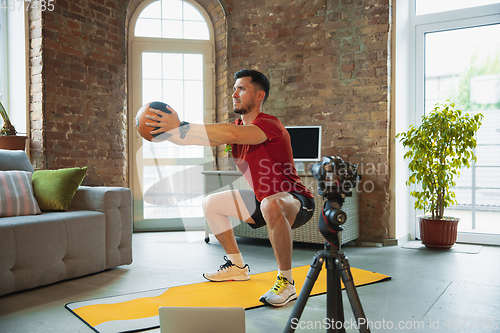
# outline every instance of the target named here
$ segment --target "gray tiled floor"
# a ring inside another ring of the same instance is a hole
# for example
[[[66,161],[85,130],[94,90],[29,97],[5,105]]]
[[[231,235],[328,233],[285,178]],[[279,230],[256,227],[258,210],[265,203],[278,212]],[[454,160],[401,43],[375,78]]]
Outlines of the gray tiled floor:
[[[351,266],[390,275],[393,280],[357,288],[366,315],[372,326],[371,332],[500,332],[500,267],[499,263],[500,247],[481,247],[464,251],[455,250],[446,252],[421,249],[414,244],[408,248],[396,247],[374,248],[345,247]],[[28,291],[0,297],[0,332],[24,333],[35,332],[93,332],[87,326],[64,308],[65,303],[184,284],[203,282],[202,272],[215,269],[222,263],[223,250],[213,237],[210,244],[204,244],[202,232],[194,234],[199,241],[189,242],[185,233],[146,233],[134,234],[134,264],[109,271]],[[281,332],[293,307],[293,303],[283,308],[263,307],[246,311],[247,333]],[[240,247],[254,274],[277,269],[272,250],[267,241],[239,238]],[[317,325],[325,319],[326,295],[310,297],[301,319],[299,332],[323,332]],[[307,265],[321,246],[295,244],[293,266]],[[353,316],[344,292],[344,304],[346,320],[350,320]],[[156,329],[147,332],[160,332]]]

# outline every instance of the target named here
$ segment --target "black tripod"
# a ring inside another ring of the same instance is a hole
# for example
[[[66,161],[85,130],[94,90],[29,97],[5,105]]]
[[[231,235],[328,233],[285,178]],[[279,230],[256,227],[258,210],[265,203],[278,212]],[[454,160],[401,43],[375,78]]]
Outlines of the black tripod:
[[[341,225],[346,222],[347,217],[346,213],[340,209],[344,200],[343,196],[336,194],[331,196],[327,196],[319,221],[319,227],[320,231],[326,240],[324,250],[316,253],[313,259],[304,284],[283,333],[294,332],[298,326],[300,318],[315,282],[318,277],[324,262],[327,270],[327,318],[323,323],[328,333],[345,333],[345,327],[349,324],[349,328],[359,328],[359,332],[366,333],[370,332],[366,318],[354,284],[348,260],[344,253],[340,251],[340,241],[339,232],[343,230]],[[352,326],[350,322],[345,324],[340,277],[344,284],[356,321]]]

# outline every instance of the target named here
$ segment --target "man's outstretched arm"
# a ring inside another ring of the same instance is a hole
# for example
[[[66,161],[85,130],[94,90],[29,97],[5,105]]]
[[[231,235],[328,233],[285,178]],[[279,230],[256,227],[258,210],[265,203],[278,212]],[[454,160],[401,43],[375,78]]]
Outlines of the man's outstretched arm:
[[[258,127],[254,125],[237,125],[225,123],[207,124],[190,124],[190,128],[184,139],[180,138],[179,126],[181,122],[176,111],[168,106],[168,110],[172,112],[171,115],[162,111],[154,109],[149,110],[157,114],[157,116],[145,116],[154,122],[146,122],[147,126],[159,128],[151,131],[151,134],[167,133],[172,135],[167,140],[179,145],[191,145],[214,146],[225,144],[248,144],[250,145],[259,144],[267,140],[266,134]]]

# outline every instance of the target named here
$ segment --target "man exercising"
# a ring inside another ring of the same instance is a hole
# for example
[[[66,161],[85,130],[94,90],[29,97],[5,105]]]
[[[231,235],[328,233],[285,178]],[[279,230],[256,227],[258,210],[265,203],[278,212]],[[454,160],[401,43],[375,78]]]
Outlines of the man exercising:
[[[237,244],[229,217],[239,218],[255,229],[267,225],[269,236],[278,266],[278,275],[275,285],[259,299],[262,303],[277,306],[283,306],[297,298],[291,270],[292,254],[292,229],[302,226],[312,217],[315,205],[312,193],[302,184],[295,170],[289,134],[279,119],[263,112],[262,107],[269,94],[270,85],[265,75],[255,70],[241,70],[235,74],[235,82],[232,95],[234,111],[242,117],[232,123],[200,124],[192,124],[181,122],[177,113],[170,107],[171,115],[158,110],[151,110],[159,116],[148,116],[153,121],[145,124],[156,128],[151,134],[166,132],[171,135],[167,140],[180,145],[212,145],[231,144],[233,157],[236,164],[249,183],[253,190],[226,191],[209,195],[203,199],[203,210],[209,226],[227,254],[224,258],[226,262],[216,271],[202,274],[206,279],[212,281],[242,281],[250,279],[248,266],[244,261]]]

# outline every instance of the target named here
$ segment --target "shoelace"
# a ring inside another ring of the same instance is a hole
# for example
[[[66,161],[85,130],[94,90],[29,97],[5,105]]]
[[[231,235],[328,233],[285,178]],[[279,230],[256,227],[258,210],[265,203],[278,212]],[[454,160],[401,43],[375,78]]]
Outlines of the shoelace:
[[[235,265],[227,258],[229,257],[225,256],[222,258],[227,262],[222,265],[221,264],[219,270],[223,270],[227,268],[230,268],[228,267]]]
[[[238,265],[233,264],[231,260],[229,260],[227,256],[224,256],[223,258],[226,262],[225,264],[221,265],[220,266],[218,270],[218,271],[226,269],[232,266],[234,266],[240,269],[244,269],[245,267],[249,270],[247,271],[250,272],[250,267],[246,264],[242,267],[236,266]]]
[[[286,288],[287,284],[291,284],[287,279],[280,275],[281,276],[278,276],[274,286],[273,285],[272,291],[273,293],[278,294],[284,289]]]

